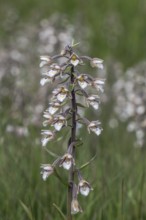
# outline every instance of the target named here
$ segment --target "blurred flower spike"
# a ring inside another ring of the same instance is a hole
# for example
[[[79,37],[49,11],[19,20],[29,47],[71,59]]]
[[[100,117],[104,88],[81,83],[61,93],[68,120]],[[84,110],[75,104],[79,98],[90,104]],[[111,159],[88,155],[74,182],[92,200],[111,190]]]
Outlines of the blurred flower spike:
[[[93,111],[98,111],[101,100],[100,102],[100,94],[103,93],[104,89],[105,80],[96,77],[94,78],[89,74],[77,71],[77,67],[89,62],[92,67],[96,67],[99,69],[103,69],[103,60],[98,58],[92,58],[88,56],[81,56],[74,52],[74,48],[77,44],[73,44],[72,46],[68,45],[58,54],[54,56],[40,56],[41,61],[40,65],[42,78],[40,83],[43,87],[47,83],[54,83],[54,87],[52,93],[52,95],[49,99],[49,104],[43,115],[44,119],[43,126],[45,126],[47,130],[42,130],[42,137],[41,141],[44,150],[51,151],[47,149],[48,142],[53,141],[55,143],[62,139],[62,138],[55,140],[60,131],[63,138],[65,137],[63,132],[68,129],[70,132],[67,149],[63,156],[57,156],[57,160],[52,165],[46,164],[41,165],[41,172],[43,180],[46,180],[54,171],[54,175],[61,166],[68,171],[69,178],[68,185],[68,212],[68,216],[82,212],[82,209],[79,204],[77,197],[79,193],[87,197],[92,189],[89,183],[80,174],[75,159],[75,155],[76,147],[81,144],[80,138],[77,135],[77,126],[84,125],[88,129],[89,133],[92,132],[99,136],[102,131],[101,122],[98,120],[94,121],[90,121],[82,115],[83,108],[90,107],[91,105]],[[56,156],[52,151],[51,155]],[[85,103],[81,104],[81,99]],[[84,106],[86,102],[87,106]],[[75,182],[78,179],[78,183]],[[75,178],[76,174],[77,178]]]

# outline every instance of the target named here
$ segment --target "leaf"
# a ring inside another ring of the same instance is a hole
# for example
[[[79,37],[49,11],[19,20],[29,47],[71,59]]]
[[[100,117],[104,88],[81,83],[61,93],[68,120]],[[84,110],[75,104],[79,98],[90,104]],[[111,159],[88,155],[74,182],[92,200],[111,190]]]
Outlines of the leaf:
[[[87,162],[80,167],[79,170],[83,169],[87,166],[96,158],[97,154],[93,157]]]
[[[46,152],[51,156],[57,158],[60,156],[56,154],[46,148],[45,147]]]
[[[85,106],[80,103],[76,103],[77,106],[84,108],[86,108],[86,106]]]
[[[34,220],[34,219],[31,212],[27,206],[20,200],[19,201],[21,205],[25,211],[30,220]]]
[[[62,218],[64,220],[66,220],[66,217],[65,216],[59,207],[54,203],[53,204],[53,205],[56,209]]]
[[[74,88],[74,84],[70,84],[68,90],[71,92]]]
[[[67,80],[71,77],[67,77],[66,79],[58,83],[58,84],[62,84],[66,82],[67,82]]]

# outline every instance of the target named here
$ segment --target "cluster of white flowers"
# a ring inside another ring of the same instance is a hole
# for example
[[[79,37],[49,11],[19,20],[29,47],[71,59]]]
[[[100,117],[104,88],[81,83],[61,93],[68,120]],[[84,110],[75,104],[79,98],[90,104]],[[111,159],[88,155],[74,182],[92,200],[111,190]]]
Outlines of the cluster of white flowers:
[[[80,56],[76,54],[73,50],[73,46],[67,45],[61,52],[60,54],[51,57],[45,55],[40,57],[41,63],[40,62],[41,74],[42,78],[40,81],[41,86],[43,86],[47,83],[55,83],[56,87],[52,92],[52,97],[50,97],[49,107],[45,110],[44,115],[45,120],[42,124],[49,129],[42,130],[42,137],[41,141],[44,148],[46,148],[48,142],[54,140],[57,132],[61,130],[65,127],[70,127],[70,123],[73,119],[75,124],[84,124],[87,128],[89,132],[93,132],[98,136],[101,134],[102,130],[101,124],[99,120],[95,121],[90,121],[86,118],[81,116],[78,111],[82,104],[76,102],[77,97],[81,96],[85,98],[87,107],[92,106],[94,110],[98,110],[100,102],[100,95],[104,90],[103,88],[105,81],[104,79],[94,78],[91,75],[83,73],[79,73],[75,68],[79,65],[83,65],[87,61],[91,66],[96,68],[103,69],[103,60],[96,58],[91,58],[87,56]],[[75,169],[79,180],[78,181],[77,188],[75,182],[74,184],[72,195],[72,205],[71,203],[72,215],[82,211],[77,199],[77,194],[80,193],[86,197],[92,189],[90,185],[87,181],[83,179],[76,165],[74,157],[73,150],[76,144],[76,138],[70,138],[71,142],[68,147],[64,155],[60,157],[52,164],[41,164],[41,172],[43,180],[46,180],[48,176],[54,172],[54,168],[58,167],[62,167],[67,170]],[[96,92],[96,94],[88,94],[90,90],[89,89]],[[74,123],[71,129],[73,129]],[[64,60],[61,62],[59,61]]]
[[[136,136],[136,146],[140,146],[143,147],[145,143],[145,138],[146,138],[145,134],[146,128],[146,79],[146,62],[143,62],[136,66],[137,67],[129,68],[125,73],[122,71],[120,71],[120,75],[118,75],[118,80],[114,83],[113,88],[114,95],[116,103],[114,109],[120,120],[124,121],[128,121],[127,131],[131,132],[135,132]]]

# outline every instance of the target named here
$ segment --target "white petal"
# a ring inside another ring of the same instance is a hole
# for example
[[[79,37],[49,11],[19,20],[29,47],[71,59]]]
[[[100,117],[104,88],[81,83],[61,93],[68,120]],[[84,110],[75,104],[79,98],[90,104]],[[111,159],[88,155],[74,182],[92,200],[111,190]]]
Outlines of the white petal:
[[[60,131],[63,125],[63,123],[61,122],[57,122],[54,124],[54,128],[58,131]]]
[[[103,69],[104,67],[102,63],[98,63],[97,66],[99,69]]]
[[[42,145],[44,148],[46,146],[50,139],[51,138],[47,138],[45,137],[41,139]]]
[[[99,103],[95,101],[91,101],[90,104],[96,111],[99,107]]]
[[[91,130],[95,133],[95,134],[99,136],[101,133],[102,132],[102,128],[97,127],[97,128]]]
[[[39,67],[40,65],[40,68],[44,66],[49,62],[46,61],[41,61]]]
[[[64,161],[62,165],[64,169],[69,170],[71,168],[72,162],[70,161],[65,161],[65,163]]]
[[[71,59],[71,64],[74,64],[72,65],[77,66],[79,62],[79,60],[78,59],[74,60]]]
[[[51,115],[55,114],[55,113],[58,109],[58,108],[51,106],[51,108],[50,106],[48,110]]]
[[[65,94],[60,93],[60,94],[57,95],[57,99],[61,102],[63,102],[65,99],[67,95]]]
[[[46,180],[47,179],[49,175],[47,171],[45,171],[42,173],[42,177],[45,182]]]
[[[82,89],[86,88],[88,86],[87,82],[83,81],[78,81],[79,84]]]
[[[48,82],[50,82],[50,79],[46,78],[42,78],[40,81],[41,86],[43,86]]]
[[[48,73],[49,78],[50,77],[54,77],[58,72],[57,70],[50,70]]]
[[[90,191],[90,188],[88,187],[80,187],[80,193],[85,196],[89,196],[88,195]]]

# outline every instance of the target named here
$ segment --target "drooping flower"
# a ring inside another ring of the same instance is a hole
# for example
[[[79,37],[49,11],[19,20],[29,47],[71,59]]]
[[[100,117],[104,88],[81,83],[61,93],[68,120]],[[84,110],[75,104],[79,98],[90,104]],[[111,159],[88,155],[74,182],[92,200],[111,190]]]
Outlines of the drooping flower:
[[[41,167],[41,172],[42,178],[45,182],[46,180],[54,171],[54,169],[52,165],[50,164],[42,164]]]
[[[70,58],[70,62],[73,66],[77,66],[79,64],[80,60],[78,56],[74,53],[73,53]]]
[[[83,89],[84,89],[89,85],[88,76],[86,74],[82,74],[78,76],[77,79],[79,86]]]
[[[92,84],[98,91],[103,92],[104,92],[104,88],[103,87],[105,83],[105,80],[103,79],[96,79],[94,80],[93,80]]]
[[[50,107],[48,109],[49,113],[52,115],[56,113],[59,109],[61,106],[62,105],[58,102],[53,102],[55,103],[50,103]]]
[[[67,153],[61,158],[59,166],[61,167],[62,165],[64,169],[69,170],[71,168],[72,164],[74,164],[75,163],[73,158],[71,154]]]
[[[99,97],[98,95],[92,95],[88,97],[87,98],[87,104],[92,106],[96,111],[99,107],[100,102]]]
[[[49,130],[42,130],[41,135],[42,133],[42,137],[43,136],[41,140],[43,148],[44,147],[45,147],[49,141],[51,141],[54,137],[55,134],[53,134],[55,133]]]
[[[67,96],[69,92],[68,89],[62,86],[63,87],[58,88],[53,91],[53,93],[56,97],[58,101],[63,102]]]
[[[41,60],[40,64],[40,68],[41,68],[46,65],[49,65],[52,61],[51,57],[49,56],[40,56],[40,60]]]
[[[89,134],[91,130],[92,132],[96,133],[95,134],[99,136],[101,133],[103,129],[101,127],[101,123],[98,121],[93,121],[89,123],[88,128]]]
[[[65,124],[66,124],[66,120],[64,116],[60,115],[58,115],[54,117],[53,124],[54,128],[58,131],[60,131]]]
[[[103,60],[98,58],[92,58],[90,62],[91,67],[94,67],[92,68],[96,67],[100,69],[103,69],[104,65],[103,67]]]
[[[80,205],[79,204],[78,200],[76,198],[72,200],[71,205],[71,214],[74,215],[72,214],[77,214],[79,212],[83,212],[83,211]]]
[[[88,196],[89,193],[92,189],[93,191],[93,189],[90,184],[86,181],[82,179],[79,181],[78,188],[78,193],[79,191],[82,195],[87,196]]]

